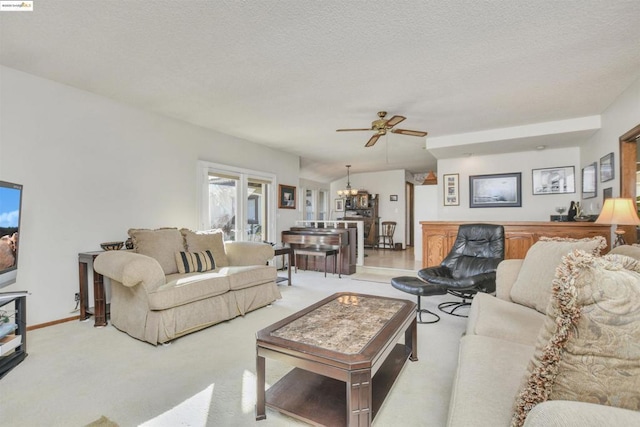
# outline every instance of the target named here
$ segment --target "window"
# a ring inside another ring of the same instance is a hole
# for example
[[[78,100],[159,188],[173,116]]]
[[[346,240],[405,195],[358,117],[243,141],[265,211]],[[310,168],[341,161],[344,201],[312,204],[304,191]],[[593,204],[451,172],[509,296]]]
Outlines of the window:
[[[304,220],[312,220],[316,219],[314,209],[314,190],[307,189],[303,192],[305,192],[305,198],[304,202],[305,206],[304,211]]]
[[[328,212],[328,191],[324,190],[319,190],[318,195],[318,220],[324,220],[329,219]]]
[[[223,229],[225,240],[252,241],[272,241],[275,237],[275,202],[273,187],[275,176],[268,173],[241,169],[233,167],[206,162],[199,162],[201,203],[199,224],[202,229]]]

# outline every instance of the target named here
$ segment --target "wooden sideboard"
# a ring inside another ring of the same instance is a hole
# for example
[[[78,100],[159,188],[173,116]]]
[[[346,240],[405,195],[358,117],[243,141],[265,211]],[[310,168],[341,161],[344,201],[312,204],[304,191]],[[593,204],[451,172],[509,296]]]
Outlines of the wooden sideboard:
[[[551,237],[558,237],[581,238],[599,236],[605,237],[608,246],[603,253],[609,250],[611,244],[610,240],[611,226],[589,222],[492,222],[505,226],[505,259],[523,259],[531,246],[542,236]],[[422,263],[423,268],[439,265],[449,252],[455,241],[459,225],[474,223],[473,221],[461,222],[433,221],[421,221],[423,250]]]

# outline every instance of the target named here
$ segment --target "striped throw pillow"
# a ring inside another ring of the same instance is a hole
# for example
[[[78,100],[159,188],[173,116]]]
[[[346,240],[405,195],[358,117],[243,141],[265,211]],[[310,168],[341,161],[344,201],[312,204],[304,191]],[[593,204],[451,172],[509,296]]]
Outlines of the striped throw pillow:
[[[211,250],[207,250],[202,252],[176,252],[175,257],[179,273],[183,274],[186,273],[211,271],[215,269],[215,262]]]

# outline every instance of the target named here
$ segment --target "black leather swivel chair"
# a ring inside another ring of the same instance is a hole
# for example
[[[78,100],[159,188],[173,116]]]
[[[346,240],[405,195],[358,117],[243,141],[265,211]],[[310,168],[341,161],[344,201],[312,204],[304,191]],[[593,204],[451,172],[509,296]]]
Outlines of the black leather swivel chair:
[[[418,296],[418,306],[420,306],[420,296],[449,294],[462,298],[462,301],[445,302],[438,305],[439,309],[446,313],[462,317],[468,316],[456,313],[459,308],[470,305],[469,300],[478,292],[495,293],[496,268],[504,258],[504,229],[502,225],[482,224],[463,224],[459,228],[455,243],[447,256],[439,266],[421,269],[418,273],[419,280],[413,277],[400,277],[392,279],[392,286],[398,289]],[[419,317],[420,323],[435,323],[421,321],[421,312],[427,312],[439,318],[435,313],[419,309]]]

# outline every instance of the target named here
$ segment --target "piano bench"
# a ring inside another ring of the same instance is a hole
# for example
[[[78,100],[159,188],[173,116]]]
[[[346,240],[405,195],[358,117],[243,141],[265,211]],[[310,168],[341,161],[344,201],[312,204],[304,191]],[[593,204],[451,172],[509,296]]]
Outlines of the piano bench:
[[[327,257],[333,256],[333,274],[336,274],[337,261],[339,254],[339,250],[331,247],[313,246],[308,246],[294,249],[295,261],[295,271],[297,274],[298,264],[298,255],[302,255],[305,256],[305,270],[307,269],[309,256],[318,257],[324,257],[324,275],[326,278],[327,266]],[[339,278],[341,278],[341,274],[338,270]]]

